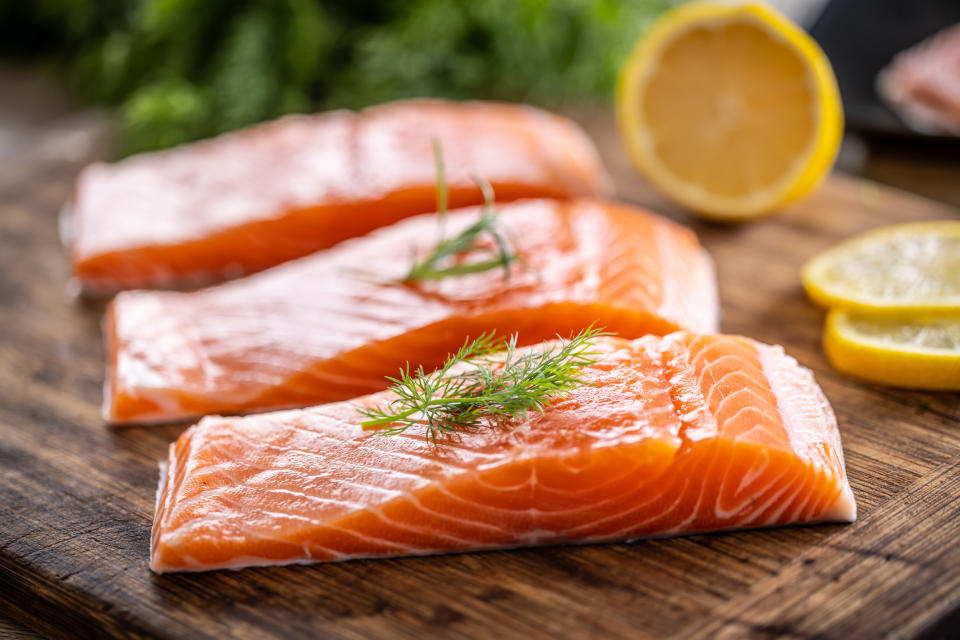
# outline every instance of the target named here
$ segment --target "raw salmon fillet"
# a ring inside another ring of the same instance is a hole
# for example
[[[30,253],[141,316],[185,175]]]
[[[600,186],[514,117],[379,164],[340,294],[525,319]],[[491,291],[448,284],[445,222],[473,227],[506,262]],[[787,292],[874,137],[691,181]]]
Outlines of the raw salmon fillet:
[[[879,74],[877,80],[877,91],[908,125],[918,131],[929,134],[960,135],[960,24],[956,24],[896,55],[888,67]]]
[[[381,436],[360,430],[358,409],[390,402],[392,391],[307,409],[233,418],[209,417],[187,430],[171,447],[161,482],[153,528],[150,566],[155,572],[189,571],[386,556],[413,555],[550,544],[596,542],[709,531],[855,519],[855,502],[847,480],[835,416],[811,373],[777,347],[734,336],[699,336],[679,331],[662,338],[650,336],[632,341],[603,337],[594,343],[604,357],[583,372],[588,383],[514,427],[474,431],[434,448],[415,427],[398,436]]]
[[[393,375],[408,362],[434,369],[468,337],[494,330],[501,336],[518,332],[521,344],[532,344],[596,324],[625,337],[667,333],[682,328],[700,332],[716,331],[718,311],[713,264],[691,231],[656,215],[624,205],[594,200],[562,201],[545,199],[516,202],[501,207],[500,224],[525,263],[513,267],[507,280],[502,269],[412,284],[399,284],[412,263],[412,250],[429,251],[438,240],[438,216],[419,216],[262,273],[195,292],[121,292],[110,305],[105,323],[109,362],[104,405],[105,418],[114,423],[169,421],[211,413],[232,413],[305,406],[351,398],[385,389],[387,375]],[[445,226],[449,237],[476,221],[480,209],[470,208],[449,213]]]
[[[412,215],[436,210],[432,136],[442,141],[452,207],[481,204],[472,176],[481,176],[492,184],[500,201],[529,197],[608,196],[612,186],[590,141],[578,126],[568,119],[527,106],[498,103],[415,100],[384,104],[360,112],[338,111],[309,116],[298,115],[166,151],[137,155],[113,164],[92,164],[79,177],[72,204],[71,244],[74,275],[85,292],[100,295],[131,288],[164,288],[199,284],[268,268]]]

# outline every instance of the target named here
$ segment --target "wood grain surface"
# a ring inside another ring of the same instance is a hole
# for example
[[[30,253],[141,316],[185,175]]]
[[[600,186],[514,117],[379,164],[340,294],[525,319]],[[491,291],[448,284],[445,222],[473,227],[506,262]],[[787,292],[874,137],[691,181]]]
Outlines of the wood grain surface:
[[[195,574],[154,575],[146,568],[158,461],[184,425],[117,429],[105,428],[99,413],[103,367],[100,327],[102,305],[72,300],[66,292],[67,264],[58,239],[56,217],[82,164],[104,154],[97,127],[80,120],[62,128],[17,161],[0,169],[0,612],[48,637],[268,638],[279,637],[377,638],[434,635],[463,637],[802,638],[955,637],[960,621],[960,394],[910,392],[866,385],[836,375],[819,348],[823,312],[805,300],[797,276],[805,258],[860,230],[901,221],[958,218],[952,208],[851,178],[833,177],[816,195],[776,217],[747,226],[725,227],[702,224],[659,201],[626,167],[607,114],[587,114],[582,119],[602,149],[624,200],[645,204],[694,227],[718,263],[724,330],[780,344],[815,372],[838,415],[849,473],[861,515],[858,523],[695,536],[622,545],[553,548]]]

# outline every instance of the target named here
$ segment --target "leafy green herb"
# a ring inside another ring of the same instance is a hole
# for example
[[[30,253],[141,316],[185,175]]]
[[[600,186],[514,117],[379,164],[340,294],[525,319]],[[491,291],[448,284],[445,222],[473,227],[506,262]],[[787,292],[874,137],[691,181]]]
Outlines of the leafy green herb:
[[[610,98],[619,64],[651,18],[677,0],[403,0],[83,0],[0,1],[0,54],[51,59],[80,100],[119,107],[120,151],[125,154],[173,145],[286,113],[320,108],[355,107],[402,97],[431,96],[519,100],[548,105],[589,103]]]
[[[484,202],[480,218],[473,224],[451,238],[444,237],[448,197],[441,143],[434,137],[433,146],[436,170],[437,192],[436,196],[440,231],[440,239],[432,250],[421,260],[416,260],[402,281],[409,282],[444,278],[482,272],[500,267],[504,268],[504,280],[509,280],[511,264],[521,258],[512,250],[504,235],[498,227],[499,213],[494,207],[494,196],[492,187],[487,181],[474,178],[483,195]],[[494,246],[484,245],[480,240],[486,235],[492,239]]]
[[[434,158],[436,179],[436,206],[437,212],[440,222],[440,239],[442,240],[444,236],[446,216],[448,204],[448,189],[446,181],[446,175],[441,142],[438,137],[432,137],[432,146]]]
[[[391,389],[398,397],[385,406],[360,410],[367,419],[360,424],[364,430],[376,430],[382,435],[397,435],[418,424],[426,425],[425,438],[436,446],[438,435],[449,435],[478,429],[485,426],[504,427],[534,411],[541,412],[550,404],[585,382],[580,369],[597,362],[599,354],[592,350],[591,339],[606,333],[591,327],[554,346],[518,355],[516,334],[505,340],[495,338],[493,333],[485,334],[474,340],[469,340],[434,373],[426,374],[422,366],[411,372],[409,365],[397,378],[390,377]]]

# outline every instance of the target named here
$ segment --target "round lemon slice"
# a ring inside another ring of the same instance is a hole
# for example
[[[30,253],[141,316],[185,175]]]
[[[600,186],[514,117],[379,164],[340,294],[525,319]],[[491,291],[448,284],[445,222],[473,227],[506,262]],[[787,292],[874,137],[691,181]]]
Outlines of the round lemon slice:
[[[960,314],[960,221],[939,221],[888,226],[861,234],[810,259],[803,267],[801,278],[810,298],[825,306],[834,306],[878,315],[929,314]]]
[[[844,121],[834,74],[825,56],[815,42],[788,19],[762,4],[687,3],[662,15],[639,40],[621,69],[616,97],[618,124],[629,156],[640,173],[669,198],[707,218],[736,222],[769,213],[811,192],[824,178],[836,157]]]
[[[835,309],[828,313],[824,335],[824,348],[831,363],[839,372],[858,378],[887,385],[934,390],[960,390],[960,315],[953,317],[934,317],[923,320],[874,317]]]

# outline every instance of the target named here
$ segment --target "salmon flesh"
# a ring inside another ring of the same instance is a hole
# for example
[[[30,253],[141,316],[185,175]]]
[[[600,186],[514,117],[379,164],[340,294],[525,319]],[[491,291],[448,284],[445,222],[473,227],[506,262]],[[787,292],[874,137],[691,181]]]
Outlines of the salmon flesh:
[[[715,332],[719,316],[713,264],[690,230],[648,212],[603,200],[524,200],[502,206],[499,225],[521,259],[510,266],[464,276],[402,283],[414,259],[434,247],[442,228],[436,214],[419,216],[253,276],[193,292],[135,291],[120,293],[109,306],[105,324],[109,363],[104,406],[105,418],[114,423],[174,421],[212,413],[237,413],[306,406],[352,398],[384,389],[390,376],[408,363],[434,369],[467,339],[493,330],[502,337],[517,332],[521,346],[568,335],[593,324],[627,338],[683,330]],[[442,229],[449,237],[478,220],[479,208],[450,211]]]
[[[600,360],[582,371],[587,384],[517,424],[471,432],[433,447],[416,427],[400,435],[384,436],[361,430],[359,410],[390,402],[392,391],[317,407],[244,417],[208,417],[189,429],[171,447],[161,482],[152,534],[151,567],[157,573],[468,551],[550,544],[599,542],[722,530],[855,519],[855,503],[846,475],[835,415],[810,372],[778,348],[741,337],[678,332],[662,337],[594,339]]]
[[[113,164],[93,164],[80,174],[68,212],[73,273],[85,293],[102,296],[129,288],[184,288],[257,271],[309,254],[409,216],[436,210],[436,177],[431,138],[441,141],[452,207],[482,203],[475,176],[488,180],[500,202],[526,197],[563,198],[610,195],[611,183],[591,142],[575,122],[525,105],[480,102],[455,103],[437,100],[411,100],[380,105],[359,112],[341,111],[293,116],[169,150],[136,155]]]

